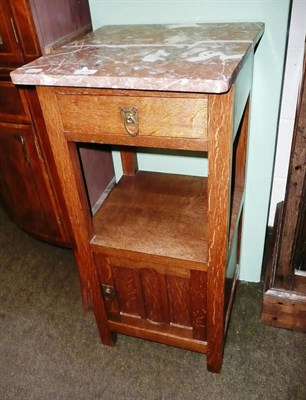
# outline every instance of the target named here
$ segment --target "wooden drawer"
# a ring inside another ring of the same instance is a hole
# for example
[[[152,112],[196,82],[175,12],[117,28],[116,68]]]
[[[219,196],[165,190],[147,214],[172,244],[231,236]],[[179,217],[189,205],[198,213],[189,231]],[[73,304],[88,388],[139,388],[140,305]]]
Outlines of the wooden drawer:
[[[0,81],[0,119],[1,121],[17,123],[30,122],[30,117],[26,101],[24,97],[23,92],[18,90],[12,82],[6,82]]]
[[[123,91],[76,89],[56,89],[63,128],[68,139],[78,141],[94,140],[106,143],[167,148],[175,147],[181,149],[202,150],[207,141],[207,95],[191,95],[172,93],[159,93],[155,92],[147,93],[135,91]]]

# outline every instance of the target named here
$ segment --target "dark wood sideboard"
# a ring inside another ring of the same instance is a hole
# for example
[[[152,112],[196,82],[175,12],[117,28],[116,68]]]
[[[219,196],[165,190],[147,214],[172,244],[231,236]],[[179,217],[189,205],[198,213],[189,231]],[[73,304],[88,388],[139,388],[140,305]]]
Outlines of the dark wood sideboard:
[[[17,89],[10,80],[10,72],[15,68],[31,61],[72,39],[83,35],[92,30],[88,0],[55,0],[44,2],[36,0],[1,0],[0,5],[0,201],[14,222],[29,234],[46,241],[60,245],[73,246],[70,223],[61,191],[57,189],[59,185],[53,158],[49,146],[44,122],[35,88],[29,86]],[[83,166],[83,171],[87,184],[87,192],[93,208],[103,190],[112,180],[114,176],[111,154],[107,149],[102,151],[93,146],[79,147]],[[99,167],[102,173],[97,178],[92,175]]]

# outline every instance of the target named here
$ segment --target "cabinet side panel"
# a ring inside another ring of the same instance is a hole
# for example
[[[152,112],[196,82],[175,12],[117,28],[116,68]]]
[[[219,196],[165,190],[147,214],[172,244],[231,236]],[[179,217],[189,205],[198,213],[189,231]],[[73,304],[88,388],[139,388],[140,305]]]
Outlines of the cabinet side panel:
[[[111,152],[109,149],[96,146],[82,145],[79,149],[82,167],[85,179],[85,181],[91,209],[93,209],[103,194],[105,190],[111,183],[115,176]]]

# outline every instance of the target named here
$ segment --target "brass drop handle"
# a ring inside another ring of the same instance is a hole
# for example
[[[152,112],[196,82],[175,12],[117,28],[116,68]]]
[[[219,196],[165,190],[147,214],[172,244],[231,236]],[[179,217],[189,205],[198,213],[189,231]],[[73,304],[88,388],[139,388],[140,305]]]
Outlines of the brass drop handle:
[[[124,124],[125,129],[130,136],[137,136],[139,133],[139,125],[138,112],[137,108],[134,107],[130,108],[121,107],[120,111],[122,120]]]

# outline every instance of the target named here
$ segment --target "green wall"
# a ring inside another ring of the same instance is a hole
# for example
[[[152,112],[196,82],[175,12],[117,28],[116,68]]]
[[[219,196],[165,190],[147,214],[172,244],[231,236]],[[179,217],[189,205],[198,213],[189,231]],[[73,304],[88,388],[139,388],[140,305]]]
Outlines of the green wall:
[[[259,282],[260,277],[269,204],[279,112],[284,59],[290,0],[244,0],[240,1],[232,0],[215,1],[169,0],[157,0],[153,1],[143,0],[89,0],[91,9],[94,29],[103,25],[116,24],[209,22],[224,22],[257,21],[266,23],[266,30],[257,50],[255,58],[249,149],[249,154],[246,191],[246,198],[242,244],[241,267],[240,280]],[[186,170],[193,175],[201,175],[203,170],[203,159],[190,157],[176,157],[152,154],[139,154],[139,166],[144,169],[161,170],[172,172],[179,172]],[[116,160],[116,173],[119,173],[119,164]],[[115,153],[114,158],[119,158]]]

